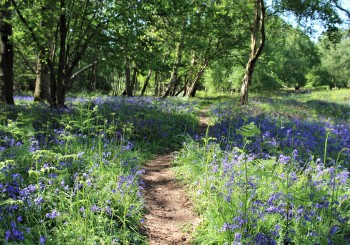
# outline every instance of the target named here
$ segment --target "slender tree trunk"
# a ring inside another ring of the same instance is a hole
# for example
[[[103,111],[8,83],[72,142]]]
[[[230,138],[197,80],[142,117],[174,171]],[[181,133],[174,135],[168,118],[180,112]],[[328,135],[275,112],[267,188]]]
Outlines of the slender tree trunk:
[[[185,79],[185,83],[183,91],[183,96],[184,98],[187,94],[188,88],[189,90],[189,84],[188,86],[189,82],[187,78]]]
[[[95,92],[96,91],[97,77],[97,62],[94,62],[92,66],[92,70],[91,68],[92,73],[90,79],[89,91],[91,92]]]
[[[187,95],[190,97],[195,97],[196,92],[199,85],[200,80],[202,77],[206,68],[206,67],[207,66],[203,67],[198,71],[196,76],[195,79],[191,85],[191,87],[187,91]]]
[[[56,80],[57,86],[56,96],[57,102],[57,106],[62,107],[64,107],[65,97],[65,81],[66,83],[65,74],[66,48],[67,26],[67,22],[65,10],[66,6],[65,4],[65,0],[60,0],[61,13],[60,16],[60,45],[58,66],[57,73],[57,82]]]
[[[7,0],[0,4],[1,9],[0,14],[0,102],[8,104],[14,104],[13,89],[13,80],[14,76],[13,69],[13,64],[14,50],[13,45],[10,40],[10,38],[12,35],[12,26],[9,22],[11,18],[10,1]]]
[[[174,95],[176,96],[180,95],[180,93],[184,91],[186,87],[186,85],[185,85]]]
[[[39,53],[37,58],[36,73],[35,89],[34,94],[34,101],[38,101],[42,102],[46,100],[50,105],[51,103],[50,88],[50,83],[49,68],[45,61],[44,62],[44,57],[45,56],[40,53]]]
[[[175,96],[176,92],[177,89],[179,84],[180,84],[182,77],[180,76],[178,76],[177,81],[175,83],[173,88],[170,93],[170,96]]]
[[[194,77],[194,71],[197,64],[197,61],[195,55],[192,55],[191,64],[191,68],[188,74],[185,79],[185,86],[184,90],[183,97],[188,96],[188,91],[190,91],[192,83],[191,84],[191,80],[194,80],[193,75]]]
[[[143,96],[149,83],[152,73],[152,71],[150,68],[149,71],[147,75],[146,79],[142,88],[140,96]]]
[[[37,56],[37,60],[35,70],[36,78],[35,82],[34,101],[41,101],[39,102],[47,101],[51,106],[52,104],[52,100],[50,88],[50,78],[49,69],[47,61],[46,62],[48,52],[44,49],[40,49]],[[46,19],[43,19],[39,25],[43,28],[47,27],[48,23]],[[48,11],[48,7],[45,5],[41,7],[41,12],[44,13]]]
[[[245,73],[242,83],[240,96],[240,100],[242,104],[246,104],[248,101],[249,88],[251,84],[255,66],[258,59],[262,52],[265,42],[265,30],[264,26],[265,22],[265,9],[263,0],[255,0],[255,9],[254,22],[251,28],[251,51],[249,59],[246,66]]]
[[[53,63],[51,63],[49,67],[50,77],[50,87],[51,107],[57,107],[57,102],[56,95],[57,87],[55,74],[55,70],[53,66]],[[47,59],[47,61],[49,60],[51,59]]]
[[[136,94],[137,86],[137,74],[138,70],[135,64],[133,67],[133,75],[131,81],[131,95],[129,96],[134,96],[132,95]]]
[[[132,88],[131,79],[130,62],[128,58],[127,58],[126,62],[125,73],[125,92],[124,90],[123,95],[132,96]]]
[[[187,87],[186,95],[187,93],[188,97],[195,97],[196,92],[199,85],[199,83],[205,71],[209,64],[209,60],[207,59],[206,58],[202,64],[202,66],[197,72],[193,82],[190,85],[188,89]]]
[[[182,58],[184,46],[185,33],[186,19],[184,19],[182,25],[180,40],[179,45],[178,43],[176,59],[173,69],[169,84],[166,91],[163,96],[163,98],[165,98],[176,88],[178,80],[178,74],[180,66],[182,62]]]
[[[158,71],[155,71],[155,79],[154,77],[155,81],[155,89],[154,94],[155,96],[159,96],[159,82],[158,75]]]

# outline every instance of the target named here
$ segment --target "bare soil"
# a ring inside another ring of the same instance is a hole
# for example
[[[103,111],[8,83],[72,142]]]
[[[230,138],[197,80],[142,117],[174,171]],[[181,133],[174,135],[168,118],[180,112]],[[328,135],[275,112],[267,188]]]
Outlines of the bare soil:
[[[143,178],[145,185],[144,194],[146,201],[146,210],[145,221],[143,225],[143,232],[148,238],[151,245],[186,244],[191,244],[191,234],[196,226],[201,223],[201,218],[196,215],[193,210],[193,205],[186,193],[185,189],[176,179],[172,167],[173,156],[171,153],[162,155],[144,165],[145,172]],[[207,126],[208,120],[206,116],[207,111],[201,111],[199,134],[204,135]]]

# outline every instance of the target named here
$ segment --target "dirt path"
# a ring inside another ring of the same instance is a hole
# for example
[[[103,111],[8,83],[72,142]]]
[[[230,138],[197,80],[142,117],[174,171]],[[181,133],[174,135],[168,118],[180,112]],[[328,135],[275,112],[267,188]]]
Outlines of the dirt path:
[[[145,220],[143,229],[149,240],[151,245],[186,244],[190,244],[191,237],[190,237],[192,230],[202,221],[193,211],[193,206],[180,183],[175,178],[173,171],[171,170],[173,157],[171,153],[160,156],[144,165],[145,173],[143,177],[145,184],[144,194],[146,201],[146,208],[147,212],[145,216]],[[206,116],[207,111],[203,110],[201,113],[199,133],[203,135],[205,131],[208,120]]]

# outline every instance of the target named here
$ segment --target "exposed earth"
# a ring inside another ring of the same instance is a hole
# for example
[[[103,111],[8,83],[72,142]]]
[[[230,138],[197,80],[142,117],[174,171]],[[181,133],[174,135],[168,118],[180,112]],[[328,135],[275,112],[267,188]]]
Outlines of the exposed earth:
[[[146,210],[145,221],[143,225],[143,231],[148,238],[151,245],[184,244],[191,244],[191,234],[195,227],[201,222],[201,218],[196,215],[193,210],[193,206],[191,201],[187,195],[184,186],[176,179],[172,168],[173,154],[170,153],[162,155],[147,163],[144,167],[145,172],[143,178],[145,185],[144,194],[146,201]],[[199,134],[204,135],[208,123],[207,110],[202,110],[200,120]]]

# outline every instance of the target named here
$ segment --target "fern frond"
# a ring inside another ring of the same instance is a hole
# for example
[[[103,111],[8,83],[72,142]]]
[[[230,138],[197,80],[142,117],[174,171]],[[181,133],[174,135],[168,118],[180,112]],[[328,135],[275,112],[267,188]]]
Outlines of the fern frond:
[[[255,136],[260,134],[260,130],[259,129],[254,123],[255,122],[251,122],[250,124],[243,125],[241,128],[237,129],[237,133],[247,138]]]

